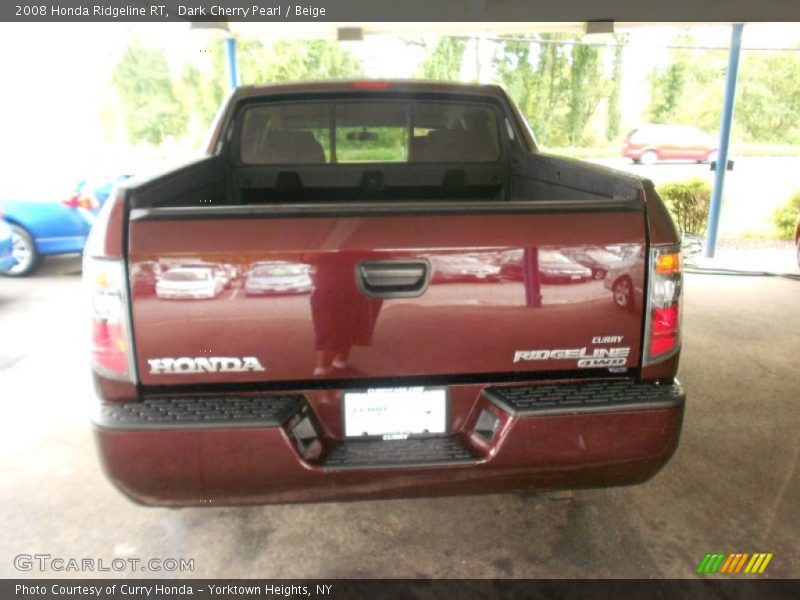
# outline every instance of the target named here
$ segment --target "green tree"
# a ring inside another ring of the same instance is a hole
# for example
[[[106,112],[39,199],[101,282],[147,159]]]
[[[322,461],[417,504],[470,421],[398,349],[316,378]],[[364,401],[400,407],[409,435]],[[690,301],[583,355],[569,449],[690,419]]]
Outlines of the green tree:
[[[648,77],[650,85],[650,100],[646,116],[650,122],[694,125],[707,132],[717,131],[720,124],[722,103],[727,63],[727,52],[722,50],[695,49],[690,47],[694,42],[690,36],[683,34],[676,38],[675,42],[678,46],[670,50],[671,62],[665,66],[655,68]]]
[[[800,57],[797,52],[777,52],[773,53],[751,52],[742,56],[739,90],[736,106],[735,120],[740,124],[746,138],[751,141],[762,142],[800,144]]]
[[[727,68],[727,51],[713,50],[684,50],[690,57],[685,61],[688,66],[686,84],[682,100],[676,115],[676,122],[681,124],[694,125],[707,132],[717,132],[720,126]],[[738,137],[738,126],[735,120],[734,133]]]
[[[162,50],[148,48],[136,42],[128,48],[113,71],[111,79],[120,96],[126,125],[131,143],[143,141],[157,145],[170,136],[178,137],[186,131],[188,119],[185,109],[176,98],[165,55]]]
[[[561,41],[567,38],[562,34],[543,34],[536,37],[507,40],[501,43],[494,61],[494,67],[501,84],[515,101],[542,143],[552,146],[565,145],[567,140],[565,121],[568,109],[567,100],[569,92],[569,59],[566,47]]]
[[[619,82],[608,76],[603,53],[600,48],[577,43],[577,38],[564,34],[544,34],[536,36],[503,41],[493,63],[500,82],[517,103],[542,143],[547,146],[578,145],[588,142],[588,127],[602,99],[608,99]]]
[[[734,117],[734,139],[742,139],[753,142],[800,144],[800,121],[797,117],[800,112],[800,56],[795,52],[773,52],[745,51],[741,57]],[[726,74],[727,51],[683,48],[672,49],[670,65],[653,69],[650,75],[650,101],[646,117],[652,122],[688,124],[695,125],[708,132],[719,130]],[[682,37],[677,40],[683,45],[691,45],[691,38]]]
[[[611,85],[609,80],[605,78],[600,58],[599,47],[580,44],[576,44],[572,46],[571,58],[569,111],[567,115],[567,130],[569,145],[579,145],[586,141],[586,128],[595,112],[599,102],[610,94]]]
[[[428,56],[421,64],[419,68],[419,74],[422,78],[433,80],[456,81],[460,80],[460,74],[467,43],[466,38],[442,37]]]
[[[653,123],[668,123],[673,121],[680,101],[683,95],[686,78],[687,65],[679,62],[670,64],[664,67],[656,68],[652,71],[648,78],[650,85],[650,100],[647,112],[648,120]]]
[[[211,73],[202,71],[193,65],[187,65],[182,69],[180,77],[176,84],[176,93],[181,100],[185,111],[190,118],[195,132],[203,132],[208,128],[221,104],[227,89],[227,77],[225,71],[225,52],[222,41],[218,40],[211,45]]]
[[[681,232],[690,232],[700,234],[705,233],[709,211],[712,190],[710,184],[701,178],[692,178],[687,180],[662,184],[657,186],[656,190],[666,203],[668,208]]]
[[[789,239],[793,237],[797,220],[800,216],[800,190],[797,190],[789,199],[786,204],[775,209],[773,213],[773,221],[779,234],[782,238]]]
[[[244,85],[289,81],[359,77],[363,76],[363,66],[351,53],[336,42],[318,40],[298,41],[279,41],[269,47],[257,40],[238,40],[237,45],[237,58],[240,82]],[[184,67],[178,85],[186,113],[191,116],[197,135],[206,131],[218,109],[228,89],[228,79],[225,50],[222,39],[211,44],[211,69],[201,70],[191,65]]]
[[[606,122],[606,140],[610,141],[616,138],[620,132],[620,124],[621,120],[620,105],[621,84],[622,76],[622,61],[624,45],[627,39],[626,35],[615,34],[615,39],[618,45],[614,47],[613,54],[613,61],[610,93],[608,99]]]
[[[352,53],[337,42],[324,40],[280,40],[268,47],[259,41],[244,40],[237,45],[240,77],[243,85],[276,82],[363,77],[363,65]]]

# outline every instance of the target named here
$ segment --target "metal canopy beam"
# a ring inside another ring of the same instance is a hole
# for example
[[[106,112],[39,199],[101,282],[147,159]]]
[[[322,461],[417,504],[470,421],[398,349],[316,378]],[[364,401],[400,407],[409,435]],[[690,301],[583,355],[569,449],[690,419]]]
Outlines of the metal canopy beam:
[[[475,36],[483,34],[500,35],[508,35],[532,33],[550,33],[563,32],[579,34],[585,34],[588,27],[596,27],[598,23],[613,24],[613,31],[623,31],[646,27],[680,27],[694,24],[685,22],[624,22],[607,20],[560,22],[489,22],[483,21],[443,22],[301,22],[271,23],[247,21],[233,21],[224,24],[225,29],[237,37],[250,38],[268,37],[272,39],[325,39],[336,40],[340,28],[359,29],[364,37],[376,35],[410,35]],[[715,26],[729,24],[714,22]],[[479,4],[473,9],[479,11]]]
[[[732,125],[741,43],[743,24],[739,23],[733,25],[729,56],[725,93],[722,114],[719,146],[717,156],[714,187],[713,189],[708,221],[706,245],[706,256],[710,258],[714,257],[717,239],[721,208],[722,196],[728,162],[730,136]]]
[[[238,65],[236,53],[236,40],[233,36],[226,38],[226,51],[228,70],[230,88],[235,89],[238,85],[239,82],[238,77]]]

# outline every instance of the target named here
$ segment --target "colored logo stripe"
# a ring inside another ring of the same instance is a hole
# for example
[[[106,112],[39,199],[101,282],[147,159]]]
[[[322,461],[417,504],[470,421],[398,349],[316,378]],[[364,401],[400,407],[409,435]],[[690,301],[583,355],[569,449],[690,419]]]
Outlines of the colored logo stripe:
[[[746,554],[738,553],[729,555],[722,567],[719,573],[730,573],[728,574],[738,573],[743,567],[750,554]]]
[[[726,555],[722,553],[717,553],[713,554],[706,554],[705,557],[698,568],[696,573],[716,573]]]
[[[697,573],[706,574],[738,574],[743,572],[746,574],[760,574],[764,572],[773,555],[772,553],[757,553],[753,554],[745,553],[734,553],[730,554],[720,553],[708,553],[701,562],[696,571]]]
[[[759,554],[754,554],[751,560],[745,569],[744,573],[763,573],[773,556],[773,553],[763,553]]]

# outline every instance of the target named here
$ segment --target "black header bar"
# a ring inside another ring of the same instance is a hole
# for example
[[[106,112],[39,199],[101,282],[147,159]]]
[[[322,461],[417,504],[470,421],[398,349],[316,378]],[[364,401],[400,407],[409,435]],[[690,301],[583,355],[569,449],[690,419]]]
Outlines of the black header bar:
[[[785,0],[670,0],[666,2],[648,2],[640,0],[463,0],[303,0],[186,0],[182,3],[171,0],[17,0],[0,3],[0,21],[23,22],[192,22],[210,25],[222,22],[300,23],[321,22],[345,24],[379,22],[579,22],[612,20],[618,22],[743,22],[800,20],[797,3]]]

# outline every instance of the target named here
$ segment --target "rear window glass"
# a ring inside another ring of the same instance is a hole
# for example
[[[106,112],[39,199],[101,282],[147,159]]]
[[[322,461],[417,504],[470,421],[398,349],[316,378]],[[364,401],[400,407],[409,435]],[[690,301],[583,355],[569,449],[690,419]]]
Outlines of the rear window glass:
[[[489,106],[476,103],[386,101],[382,102],[359,101],[336,102],[273,103],[248,107],[243,113],[240,155],[242,163],[253,165],[387,163],[481,162],[496,162],[501,154],[500,134],[495,111]]]

